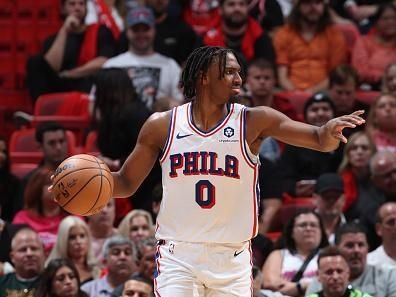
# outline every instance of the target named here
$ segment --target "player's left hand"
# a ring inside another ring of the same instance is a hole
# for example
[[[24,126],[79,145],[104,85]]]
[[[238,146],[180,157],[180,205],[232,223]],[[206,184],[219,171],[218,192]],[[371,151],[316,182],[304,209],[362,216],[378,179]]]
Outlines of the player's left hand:
[[[364,114],[364,110],[360,110],[352,113],[351,114],[342,116],[332,119],[326,123],[324,127],[328,132],[331,136],[345,143],[347,143],[347,139],[342,133],[343,129],[346,128],[354,128],[359,125],[365,124],[365,120],[360,115]]]

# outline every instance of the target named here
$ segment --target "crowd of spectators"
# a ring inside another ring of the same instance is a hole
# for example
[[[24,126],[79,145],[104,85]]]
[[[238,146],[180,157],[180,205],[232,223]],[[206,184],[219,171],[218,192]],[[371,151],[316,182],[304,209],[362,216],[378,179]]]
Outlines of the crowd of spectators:
[[[143,123],[154,112],[160,112],[184,103],[179,81],[184,62],[193,49],[205,45],[224,46],[235,50],[243,64],[242,71],[246,77],[241,95],[231,100],[249,106],[269,106],[293,118],[319,127],[332,118],[358,110],[365,110],[366,126],[345,131],[348,142],[332,152],[324,153],[291,146],[272,138],[265,139],[261,146],[259,234],[252,241],[254,296],[356,296],[363,296],[396,297],[396,143],[396,2],[389,0],[191,0],[180,1],[158,0],[61,0],[63,24],[57,33],[46,40],[40,54],[30,57],[27,63],[27,85],[33,104],[43,94],[77,91],[90,94],[91,129],[97,133],[96,145],[100,157],[114,170],[118,170],[134,146]],[[47,190],[51,174],[70,152],[66,128],[58,122],[47,122],[36,127],[36,141],[44,156],[38,167],[21,179],[12,174],[7,140],[0,137],[0,296],[56,296],[60,297],[153,296],[156,252],[155,221],[161,201],[161,171],[158,163],[133,198],[111,200],[101,212],[86,218],[68,215],[56,204]],[[369,91],[376,96],[370,101],[360,101],[358,94]],[[294,101],[302,96],[306,99],[298,107]],[[296,201],[310,201],[302,207]]]

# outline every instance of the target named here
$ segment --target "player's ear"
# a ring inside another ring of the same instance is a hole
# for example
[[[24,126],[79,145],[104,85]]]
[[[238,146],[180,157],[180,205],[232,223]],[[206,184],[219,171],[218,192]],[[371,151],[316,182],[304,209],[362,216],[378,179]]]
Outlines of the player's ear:
[[[206,85],[208,82],[209,81],[207,73],[206,73],[202,71],[200,71],[199,78],[200,76],[200,80],[202,85]]]

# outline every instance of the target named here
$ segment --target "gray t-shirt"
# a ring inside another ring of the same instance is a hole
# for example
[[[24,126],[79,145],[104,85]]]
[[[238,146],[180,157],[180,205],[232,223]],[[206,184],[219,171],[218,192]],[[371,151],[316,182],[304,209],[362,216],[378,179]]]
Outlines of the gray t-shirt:
[[[355,288],[376,297],[396,297],[396,270],[366,265],[364,272],[356,279],[351,282],[351,285]],[[322,286],[318,280],[319,279],[314,279],[310,284],[306,291],[306,295],[321,291],[322,290]]]

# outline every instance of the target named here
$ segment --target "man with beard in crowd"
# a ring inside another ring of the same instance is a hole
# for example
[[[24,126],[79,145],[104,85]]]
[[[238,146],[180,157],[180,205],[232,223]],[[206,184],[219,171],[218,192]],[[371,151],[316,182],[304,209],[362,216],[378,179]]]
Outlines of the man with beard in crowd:
[[[273,40],[277,59],[279,83],[282,88],[289,91],[298,90],[308,91],[314,93],[328,87],[328,75],[330,71],[340,64],[346,61],[347,53],[346,48],[345,39],[341,31],[332,25],[329,10],[329,4],[324,0],[297,0],[288,19],[287,24],[282,27],[276,32]]]
[[[219,25],[206,33],[203,39],[204,45],[226,47],[232,49],[243,58],[245,62],[249,62],[256,58],[260,57],[273,62],[275,61],[275,55],[271,40],[267,34],[263,30],[258,22],[249,16],[247,0],[220,0],[220,10],[221,20]]]

